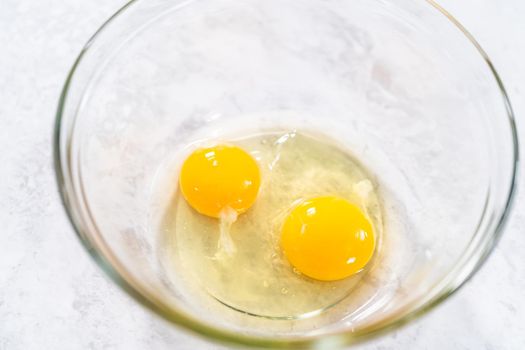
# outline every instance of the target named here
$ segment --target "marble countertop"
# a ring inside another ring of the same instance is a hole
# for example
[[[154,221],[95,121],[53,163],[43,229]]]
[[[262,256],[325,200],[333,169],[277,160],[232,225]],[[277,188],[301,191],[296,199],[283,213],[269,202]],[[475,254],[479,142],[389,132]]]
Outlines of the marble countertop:
[[[126,0],[1,0],[0,5],[0,209],[1,232],[0,237],[0,349],[224,349],[169,325],[138,305],[108,279],[91,259],[78,242],[60,204],[53,173],[51,141],[55,109],[62,84],[73,61],[84,43],[100,24],[123,4]],[[434,311],[406,327],[358,347],[362,349],[523,349],[525,345],[525,243],[525,192],[519,189],[515,207],[503,238],[487,263],[465,287]],[[525,115],[525,20],[525,2],[520,0],[495,1],[489,0],[442,0],[442,5],[458,18],[476,37],[491,57],[506,86],[517,115],[519,131],[522,136],[525,125],[521,118]]]

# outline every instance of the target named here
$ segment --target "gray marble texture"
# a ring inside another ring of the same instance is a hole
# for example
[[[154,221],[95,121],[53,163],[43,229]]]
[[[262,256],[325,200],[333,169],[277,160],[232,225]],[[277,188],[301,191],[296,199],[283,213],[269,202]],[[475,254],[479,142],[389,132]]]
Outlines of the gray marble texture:
[[[0,237],[0,349],[224,349],[169,325],[138,305],[108,279],[85,252],[76,238],[61,206],[54,179],[51,143],[54,115],[61,87],[71,64],[85,42],[101,23],[126,1],[120,0],[1,0],[0,7],[0,220],[2,230]],[[502,240],[486,264],[470,283],[434,311],[406,327],[357,347],[363,349],[525,349],[525,238],[525,193],[520,188],[514,210]],[[520,135],[524,132],[525,98],[525,20],[525,2],[521,0],[494,1],[490,0],[442,0],[442,5],[455,15],[474,35],[490,55],[506,86],[515,109]]]

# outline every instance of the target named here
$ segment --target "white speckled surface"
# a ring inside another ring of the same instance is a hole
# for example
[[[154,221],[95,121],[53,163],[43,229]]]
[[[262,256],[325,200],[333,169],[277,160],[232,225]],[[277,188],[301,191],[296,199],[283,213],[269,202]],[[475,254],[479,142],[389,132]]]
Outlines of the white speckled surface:
[[[58,96],[68,70],[83,44],[105,19],[123,4],[123,0],[66,0],[1,0],[0,5],[0,198],[0,221],[3,229],[0,237],[0,349],[217,349],[221,348],[173,328],[138,305],[108,280],[82,248],[66,218],[60,203],[55,184],[51,156],[51,137]],[[525,195],[520,191],[504,237],[488,262],[467,286],[429,315],[398,331],[359,347],[369,349],[519,349],[525,347],[525,256],[525,236],[522,229],[525,225]],[[442,4],[461,21],[478,39],[492,58],[504,81],[515,109],[521,135],[525,124],[521,121],[525,111],[525,42],[522,37],[525,32],[525,1],[513,0],[498,3],[490,0],[443,0]]]

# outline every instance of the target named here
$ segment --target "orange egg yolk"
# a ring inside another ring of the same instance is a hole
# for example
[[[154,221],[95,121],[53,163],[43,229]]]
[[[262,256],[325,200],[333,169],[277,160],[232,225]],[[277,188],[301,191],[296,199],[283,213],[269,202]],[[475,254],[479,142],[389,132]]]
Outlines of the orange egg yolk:
[[[227,145],[220,145],[212,147],[197,149],[184,161],[180,174],[179,184],[184,197],[191,207],[200,213],[212,217],[219,218],[227,211],[232,209],[239,214],[245,212],[255,202],[260,186],[260,170],[254,158],[239,147]]]
[[[282,228],[281,245],[285,255],[291,264],[303,274],[317,280],[328,281],[339,280],[350,276],[362,270],[372,257],[375,249],[375,237],[371,223],[359,208],[346,200],[335,197],[319,197],[303,201],[292,210]]]

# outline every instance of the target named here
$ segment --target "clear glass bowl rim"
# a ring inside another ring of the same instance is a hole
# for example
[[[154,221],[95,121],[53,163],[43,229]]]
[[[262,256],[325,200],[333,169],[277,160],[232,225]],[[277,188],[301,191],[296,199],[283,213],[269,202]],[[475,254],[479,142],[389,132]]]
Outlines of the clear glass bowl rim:
[[[77,195],[67,190],[72,180],[69,163],[62,161],[61,155],[69,151],[69,134],[65,148],[61,147],[62,131],[62,122],[64,118],[64,108],[69,92],[71,82],[83,57],[93,43],[110,23],[135,3],[145,0],[130,0],[101,25],[81,50],[68,74],[61,93],[56,114],[53,141],[53,148],[55,175],[63,206],[71,224],[82,244],[99,266],[112,280],[138,302],[155,313],[172,323],[215,341],[231,344],[261,348],[317,348],[350,345],[372,338],[389,331],[396,329],[425,314],[445,300],[467,282],[483,264],[495,247],[501,236],[512,206],[517,186],[519,163],[519,145],[514,113],[507,93],[501,79],[487,54],[473,36],[449,13],[433,0],[421,0],[437,10],[456,26],[478,51],[494,78],[502,96],[502,101],[507,112],[507,117],[512,135],[513,167],[506,203],[498,219],[494,231],[483,233],[492,236],[485,245],[480,247],[471,258],[477,260],[468,266],[468,270],[456,269],[456,276],[435,297],[419,307],[394,319],[379,323],[370,328],[355,332],[344,332],[309,338],[269,338],[243,335],[203,323],[182,311],[176,311],[168,307],[158,298],[140,287],[140,283],[129,274],[125,273],[126,269],[111,252],[108,246],[95,246],[87,238],[89,234],[75,214],[74,202]]]

